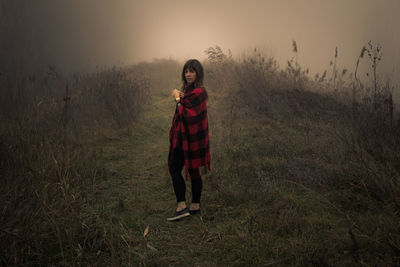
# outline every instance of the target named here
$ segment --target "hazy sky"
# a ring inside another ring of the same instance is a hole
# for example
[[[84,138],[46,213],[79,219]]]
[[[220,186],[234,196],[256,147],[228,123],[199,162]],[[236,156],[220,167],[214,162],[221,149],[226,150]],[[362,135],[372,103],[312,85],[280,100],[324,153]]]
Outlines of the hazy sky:
[[[205,59],[204,50],[210,46],[219,45],[225,50],[230,49],[235,56],[255,47],[261,48],[279,60],[282,66],[292,55],[292,40],[296,40],[299,49],[298,58],[300,63],[315,72],[327,68],[337,45],[339,53],[338,64],[353,69],[362,46],[370,40],[382,43],[384,55],[382,66],[389,70],[395,68],[400,69],[400,34],[398,34],[400,23],[400,0],[231,0],[148,0],[144,1],[132,0],[16,0],[15,3],[25,3],[25,11],[15,7],[16,16],[12,14],[6,0],[1,0],[0,15],[9,14],[8,25],[12,19],[19,25],[16,29],[22,32],[15,42],[24,43],[26,47],[20,49],[28,51],[23,59],[41,63],[47,62],[66,69],[79,69],[98,65],[129,64],[137,62],[169,57],[181,60],[191,58]]]

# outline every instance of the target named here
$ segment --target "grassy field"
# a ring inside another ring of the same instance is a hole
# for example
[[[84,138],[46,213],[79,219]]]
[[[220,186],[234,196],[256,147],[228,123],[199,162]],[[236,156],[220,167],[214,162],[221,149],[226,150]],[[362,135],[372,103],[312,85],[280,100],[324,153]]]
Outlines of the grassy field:
[[[110,221],[106,224],[113,251],[92,259],[99,263],[130,265],[164,265],[175,266],[184,265],[205,266],[228,265],[285,265],[290,266],[319,265],[368,265],[389,260],[378,258],[386,248],[379,248],[368,231],[382,215],[378,208],[368,206],[372,203],[363,193],[349,194],[344,181],[350,174],[348,170],[348,160],[342,156],[346,154],[346,145],[337,141],[336,130],[337,125],[298,118],[286,123],[260,115],[247,115],[252,111],[245,107],[230,112],[223,104],[227,96],[222,93],[210,91],[209,111],[212,146],[212,172],[204,177],[204,186],[202,198],[202,215],[190,217],[170,224],[166,219],[176,206],[170,176],[165,174],[168,149],[168,134],[174,107],[168,92],[155,90],[142,116],[130,134],[121,133],[102,145],[101,158],[106,170],[104,178],[96,187],[95,192],[98,212]],[[190,200],[190,186],[186,197]],[[392,224],[396,218],[387,218]]]
[[[223,208],[223,204],[218,198],[218,192],[210,187],[207,179],[212,179],[212,174],[204,177],[205,185],[203,196],[204,203],[202,216],[194,216],[178,222],[168,223],[166,219],[176,207],[174,195],[170,176],[166,173],[167,169],[167,158],[169,146],[168,135],[171,121],[175,106],[168,94],[159,92],[151,96],[150,104],[146,106],[143,115],[132,130],[132,134],[117,135],[113,140],[102,145],[102,159],[106,170],[104,180],[100,182],[95,191],[96,198],[103,204],[99,208],[105,212],[108,216],[116,221],[107,227],[115,227],[113,234],[121,237],[114,246],[119,248],[115,251],[115,260],[120,264],[134,265],[141,263],[148,265],[212,265],[224,260],[224,255],[216,256],[216,242],[221,242],[222,233],[232,227],[224,223],[221,214],[226,214],[228,220],[233,211],[233,207]],[[147,227],[148,232],[144,237],[144,232]]]
[[[175,105],[170,93],[171,89],[179,86],[180,63],[170,59],[138,64],[123,70],[115,69],[76,79],[71,86],[71,105],[67,105],[63,80],[56,78],[43,95],[34,95],[36,89],[46,88],[30,79],[17,81],[14,92],[10,82],[1,90],[2,94],[16,94],[0,109],[2,118],[15,108],[14,115],[0,129],[1,164],[2,185],[1,190],[0,261],[5,265],[173,266],[392,266],[400,263],[399,207],[400,203],[398,122],[394,121],[393,110],[387,109],[388,99],[383,87],[376,88],[374,98],[367,98],[359,88],[344,85],[343,77],[333,86],[323,78],[313,81],[292,59],[286,69],[280,69],[272,59],[266,59],[256,52],[242,60],[232,60],[216,49],[217,56],[205,62],[211,153],[211,172],[203,176],[202,214],[171,223],[165,220],[176,208],[171,178],[167,172],[168,136]],[[191,199],[190,187],[187,183],[187,200]],[[27,106],[18,99],[25,95]]]

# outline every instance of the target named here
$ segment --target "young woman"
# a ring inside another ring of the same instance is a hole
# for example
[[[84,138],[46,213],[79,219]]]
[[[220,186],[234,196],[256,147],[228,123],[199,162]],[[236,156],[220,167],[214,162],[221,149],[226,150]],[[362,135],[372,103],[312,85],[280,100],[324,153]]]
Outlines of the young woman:
[[[173,215],[167,218],[168,221],[173,221],[190,215],[190,214],[200,214],[200,200],[202,189],[202,181],[200,171],[200,167],[204,166],[206,173],[210,168],[210,162],[209,139],[207,109],[206,107],[207,93],[203,85],[204,72],[201,63],[195,59],[191,59],[186,62],[182,71],[182,91],[174,90],[172,94],[177,104],[170,132],[170,148],[168,158],[169,169],[177,202],[177,207]],[[186,206],[186,201],[185,197],[186,187],[185,180],[189,180],[189,177],[191,181],[192,195],[192,202],[188,210]],[[185,179],[182,175],[182,168],[185,167]]]

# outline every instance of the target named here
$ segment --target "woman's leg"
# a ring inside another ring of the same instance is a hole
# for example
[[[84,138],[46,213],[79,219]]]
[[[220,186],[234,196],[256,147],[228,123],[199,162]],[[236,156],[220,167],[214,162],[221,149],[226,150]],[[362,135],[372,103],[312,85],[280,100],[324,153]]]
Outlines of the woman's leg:
[[[191,177],[192,198],[192,203],[191,208],[194,209],[199,209],[199,205],[201,196],[202,188],[202,180],[200,174],[199,169],[191,169],[193,170],[189,170]]]
[[[181,172],[184,165],[183,152],[181,151],[175,151],[175,152],[172,158],[169,169],[172,179],[172,181],[177,202],[179,203],[184,202],[186,201],[185,196],[186,189],[186,185],[183,177]]]

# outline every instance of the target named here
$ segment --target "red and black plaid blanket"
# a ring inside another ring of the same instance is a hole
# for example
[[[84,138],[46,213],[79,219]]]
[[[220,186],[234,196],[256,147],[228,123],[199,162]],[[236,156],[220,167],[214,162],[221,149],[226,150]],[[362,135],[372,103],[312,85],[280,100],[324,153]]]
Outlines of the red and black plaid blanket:
[[[188,170],[198,168],[205,166],[206,173],[210,168],[209,132],[208,129],[208,120],[206,104],[206,96],[205,91],[201,88],[194,88],[191,92],[187,92],[177,105],[177,108],[173,120],[169,138],[170,140],[170,151],[168,161],[169,165],[170,165],[175,149],[182,149],[184,153],[184,160],[186,172],[185,180],[188,180]]]

